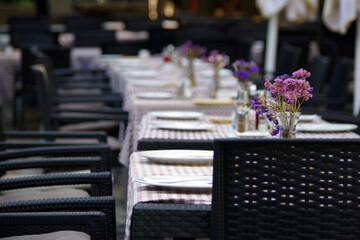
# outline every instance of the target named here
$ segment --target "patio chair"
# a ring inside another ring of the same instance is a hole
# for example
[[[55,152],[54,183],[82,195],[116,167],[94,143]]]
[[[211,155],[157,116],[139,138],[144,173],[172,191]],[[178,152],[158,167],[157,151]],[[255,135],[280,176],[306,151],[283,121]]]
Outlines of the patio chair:
[[[102,196],[100,197],[65,198],[44,199],[19,201],[0,203],[0,217],[12,214],[24,215],[28,217],[37,213],[42,214],[45,212],[50,212],[47,214],[55,216],[47,219],[47,223],[35,221],[37,219],[35,218],[28,219],[28,223],[33,220],[32,227],[24,226],[18,222],[14,227],[7,223],[0,225],[0,237],[16,236],[12,239],[19,239],[18,235],[49,233],[53,232],[57,235],[59,230],[67,230],[85,232],[88,234],[95,234],[99,237],[93,239],[116,240],[115,215],[115,199],[111,196]],[[105,218],[105,235],[103,235],[104,230],[98,233],[95,232],[96,226],[88,226],[87,224],[76,221],[74,215],[74,219],[69,221],[65,226],[63,224],[60,228],[55,223],[60,220],[65,211],[67,214],[78,214],[80,211],[83,215],[92,214],[95,212],[100,212]],[[75,234],[65,239],[78,239],[79,235]],[[45,239],[52,239],[50,235],[45,235]],[[36,236],[36,239],[41,239],[40,236]],[[64,237],[63,233],[61,236]]]
[[[101,240],[106,239],[105,216],[102,212],[77,212],[27,212],[5,213],[0,213],[0,239],[4,239],[4,237],[8,240],[28,240],[28,235],[32,235],[33,238],[39,240],[56,239],[62,237],[63,240],[69,239],[86,240],[90,239],[95,240]]]
[[[46,72],[50,82],[50,85],[55,92],[55,88],[70,88],[97,89],[110,92],[110,87],[109,82],[107,78],[101,70],[95,69],[83,69],[75,70],[71,68],[62,68],[56,67],[55,63],[52,57],[50,57],[49,52],[42,49],[36,48],[32,48],[30,52],[33,59],[33,64],[40,64],[44,65]],[[63,53],[64,49],[57,49],[50,51],[51,55],[57,52]],[[69,53],[64,53],[64,57],[68,55],[70,58]]]
[[[139,151],[150,150],[171,149],[187,149],[206,150],[213,150],[213,141],[211,140],[178,140],[158,139],[140,139],[138,142],[137,150]]]
[[[300,65],[302,50],[300,47],[296,47],[287,43],[282,43],[279,49],[275,73],[275,76],[277,76],[285,74],[291,75],[291,73],[299,69]]]
[[[35,147],[34,144],[18,143],[8,143],[0,142],[0,149],[4,151],[0,152],[0,166],[1,171],[17,169],[22,168],[63,168],[67,166],[70,169],[86,169],[97,172],[104,171],[111,171],[111,154],[109,146],[105,145],[96,144],[65,146],[45,146]]]
[[[328,87],[327,91],[323,94],[319,93],[315,93],[313,97],[309,100],[308,105],[318,106],[325,105],[327,109],[336,110],[344,110],[345,105],[347,102],[348,92],[348,85],[352,76],[353,68],[353,62],[349,59],[343,58],[335,61],[334,65],[331,71],[330,71]]]
[[[92,236],[96,236],[100,239],[116,239],[114,199],[112,197],[112,176],[110,172],[99,172],[103,171],[109,171],[109,167],[104,165],[105,153],[109,152],[109,148],[102,148],[102,157],[92,157],[96,151],[94,147],[86,148],[80,147],[50,147],[19,149],[8,152],[1,152],[0,169],[2,173],[6,171],[33,168],[44,168],[58,171],[84,169],[89,169],[92,173],[64,173],[37,175],[24,177],[14,176],[3,176],[0,180],[0,218],[6,220],[3,216],[9,216],[8,212],[16,215],[18,222],[7,223],[0,226],[0,238],[12,236],[16,239],[27,239],[24,235],[40,234],[32,238],[37,239],[52,239],[56,237],[68,237],[64,239],[83,239],[78,237],[88,236],[78,232],[84,232]],[[76,218],[83,215],[91,217],[94,211],[100,211],[102,216],[101,222],[96,221],[101,227],[97,230],[92,230],[88,225],[94,221],[82,223],[77,222]],[[58,220],[64,215],[74,214],[74,220],[70,220],[66,226],[63,221]],[[73,185],[86,186],[90,184],[90,188],[74,188]],[[33,221],[31,229],[29,216],[36,216]],[[42,216],[46,211],[52,213],[46,217]],[[45,189],[35,189],[33,188],[45,187]],[[65,230],[71,230],[71,232],[62,232]],[[81,157],[83,153],[86,157]],[[42,220],[38,220],[39,215]]]
[[[119,104],[119,96],[113,95],[103,96],[99,95],[56,97],[54,96],[50,86],[50,82],[42,65],[37,65],[34,69],[37,80],[37,88],[42,125],[45,130],[79,131],[91,131],[100,130],[110,132],[111,130],[116,137],[108,136],[108,143],[114,152],[118,152],[121,147],[118,137],[121,137],[127,123],[128,113],[120,108],[115,108],[102,106],[101,108],[87,107],[65,107],[59,106],[59,104],[82,103],[97,103],[102,102]],[[118,131],[120,123],[121,125],[120,132]]]
[[[84,148],[80,146],[78,151],[71,147],[60,148],[48,147],[13,150],[9,152],[1,152],[0,171],[14,170],[32,168],[49,168],[57,170],[66,168],[73,170],[79,167],[90,169],[93,173],[63,173],[39,175],[23,177],[0,178],[0,221],[4,221],[14,214],[19,222],[0,224],[0,238],[12,236],[16,239],[27,239],[26,235],[41,234],[33,237],[35,239],[58,239],[54,237],[68,237],[66,239],[91,239],[86,235],[78,232],[82,232],[98,237],[93,239],[116,239],[115,218],[115,206],[112,194],[112,176],[110,172],[97,172],[107,168],[100,157],[78,157],[82,154],[91,155],[95,152],[92,147],[84,154]],[[93,217],[94,211],[98,211],[96,221],[86,221],[80,224],[77,215]],[[64,220],[58,221],[65,215],[74,215],[74,219],[69,221],[66,226]],[[88,190],[71,187],[70,186],[78,185],[91,184]],[[100,228],[94,227],[93,231],[89,223],[100,223]],[[29,217],[35,216],[31,228],[28,224],[32,224]],[[46,186],[45,190],[32,189]],[[50,212],[52,213],[44,217],[44,212]],[[69,232],[62,232],[65,230],[72,230]],[[103,215],[101,219],[98,215]],[[38,220],[39,215],[42,220]],[[32,157],[27,159],[24,157]]]
[[[359,196],[360,182],[359,147],[360,139],[215,139],[213,190],[212,195],[212,216],[211,239],[290,239],[294,240],[313,239],[357,239],[360,234],[358,219],[360,212]]]
[[[309,67],[309,72],[311,72],[311,76],[309,78],[310,85],[313,87],[313,94],[324,93],[325,89],[324,90],[325,83],[326,83],[329,76],[330,71],[331,67],[331,58],[327,56],[321,55],[317,55],[313,60]]]

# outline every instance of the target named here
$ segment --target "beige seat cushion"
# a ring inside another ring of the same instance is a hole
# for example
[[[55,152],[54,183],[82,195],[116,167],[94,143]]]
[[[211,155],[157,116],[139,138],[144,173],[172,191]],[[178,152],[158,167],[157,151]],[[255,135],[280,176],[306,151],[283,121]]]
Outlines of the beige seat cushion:
[[[59,130],[62,131],[82,131],[109,130],[119,126],[119,122],[117,121],[110,121],[102,120],[104,121],[99,121],[85,122],[73,124],[69,124],[61,126]]]
[[[66,103],[58,105],[60,106],[58,107],[62,108],[74,108],[78,109],[85,108],[91,108],[98,109],[103,108],[105,107],[103,103]]]
[[[95,139],[57,139],[56,142],[61,143],[97,143],[99,142]],[[112,151],[119,151],[121,148],[121,143],[115,137],[111,136],[107,136],[107,143],[110,147]]]
[[[0,196],[0,202],[20,201],[25,200],[41,199],[58,198],[82,197],[90,197],[89,193],[85,191],[80,189],[70,188],[57,188],[59,189],[33,190],[27,190],[15,191],[3,192]]]
[[[100,94],[102,93],[101,89],[88,89],[84,88],[70,89],[61,89],[61,88],[56,91],[58,92],[56,93],[65,95],[68,94],[80,94],[78,95],[85,94]]]
[[[42,234],[31,235],[17,236],[10,237],[0,238],[0,240],[89,240],[92,238],[87,234],[82,232],[74,231],[57,231],[57,232]]]

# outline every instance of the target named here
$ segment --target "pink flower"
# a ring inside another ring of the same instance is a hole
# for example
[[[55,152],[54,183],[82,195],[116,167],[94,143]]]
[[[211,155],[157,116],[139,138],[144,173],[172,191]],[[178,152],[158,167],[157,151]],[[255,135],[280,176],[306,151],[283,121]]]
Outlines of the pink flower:
[[[310,75],[310,72],[307,71],[302,68],[292,73],[292,76],[297,79],[310,77],[311,73]]]

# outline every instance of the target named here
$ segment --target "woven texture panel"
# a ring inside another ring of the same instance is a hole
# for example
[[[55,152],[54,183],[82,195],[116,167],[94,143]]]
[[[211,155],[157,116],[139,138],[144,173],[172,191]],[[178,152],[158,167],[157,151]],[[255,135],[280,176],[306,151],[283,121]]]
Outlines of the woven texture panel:
[[[293,140],[281,139],[251,140],[233,140],[215,140],[215,152],[213,203],[212,221],[213,219],[212,239],[262,239],[267,240],[278,239],[289,240],[322,239],[344,240],[359,239],[360,235],[360,147],[360,141],[353,139],[333,139],[321,140],[297,139]]]
[[[133,218],[132,233],[132,240],[153,239],[162,239],[165,237],[190,238],[209,238],[210,216],[210,206],[202,204],[195,205],[193,204],[180,204],[158,203],[153,204],[151,203],[139,203],[134,206]]]

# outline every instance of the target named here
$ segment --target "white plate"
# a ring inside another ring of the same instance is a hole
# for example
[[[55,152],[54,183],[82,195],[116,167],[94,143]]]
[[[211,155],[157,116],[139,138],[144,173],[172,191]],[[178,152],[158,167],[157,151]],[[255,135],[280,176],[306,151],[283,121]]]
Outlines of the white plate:
[[[207,69],[209,70],[201,70],[199,73],[200,76],[206,78],[213,77],[214,73],[215,72],[211,69]],[[220,69],[219,73],[219,77],[223,77],[232,76],[232,71],[228,69]]]
[[[213,151],[209,150],[151,150],[147,151],[142,151],[138,152],[139,155],[148,159],[152,161],[161,163],[178,164],[205,164],[213,162]]]
[[[320,116],[315,114],[308,115],[304,114],[306,115],[300,115],[299,121],[305,122],[308,121],[313,121],[319,118],[320,118]]]
[[[220,83],[220,87],[225,88],[235,88],[236,90],[237,83],[236,81],[228,80],[226,81],[221,81]]]
[[[270,137],[270,133],[269,132],[257,131],[245,131],[247,132],[239,133],[241,132],[236,132],[236,136],[242,138],[265,138]]]
[[[203,116],[204,114],[201,112],[183,111],[155,111],[150,113],[152,114],[150,115],[157,117],[157,118],[174,119],[197,119]]]
[[[117,59],[115,58],[120,58],[124,55],[118,54],[104,54],[100,57],[103,59],[115,59],[113,58]]]
[[[185,189],[190,190],[190,189],[203,190],[211,190],[212,188],[212,176],[150,176],[146,177],[139,177],[135,178],[135,182],[136,182],[153,186],[167,188],[173,188],[185,190]]]
[[[149,70],[144,70],[140,71],[131,71],[127,72],[127,76],[131,78],[154,78],[158,76],[158,72],[157,71]]]
[[[134,95],[138,98],[147,99],[171,99],[175,96],[171,93],[163,92],[145,92],[141,93],[136,93],[136,95]]]
[[[115,61],[115,65],[116,64],[123,67],[139,67],[144,66],[144,62],[143,60],[134,58],[135,59],[129,59],[123,58],[125,59],[118,59]]]
[[[236,98],[237,96],[237,91],[232,89],[220,89],[218,90],[217,90],[216,94],[217,98],[228,98],[226,99],[231,98]]]
[[[180,122],[165,122],[163,123],[153,123],[155,127],[159,128],[157,129],[170,130],[190,131],[204,131],[211,130],[215,127],[214,126],[213,124],[204,123],[200,123]]]
[[[332,123],[328,123],[324,124],[299,124],[296,128],[297,131],[306,132],[342,132],[355,130],[357,127],[358,126],[354,124],[350,124]]]
[[[168,86],[168,83],[163,81],[144,80],[137,80],[135,81],[131,81],[132,84],[137,87],[164,87]]]

